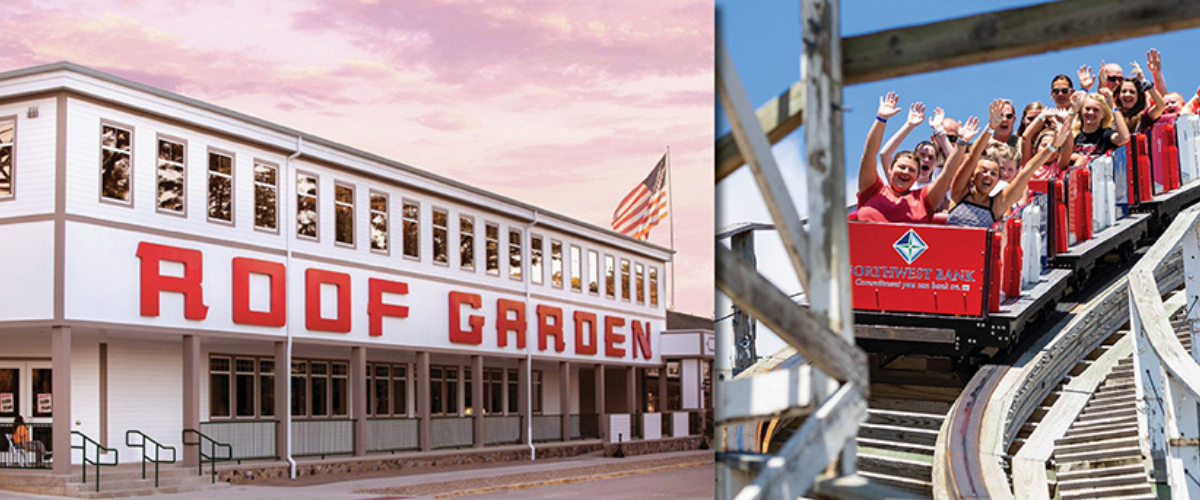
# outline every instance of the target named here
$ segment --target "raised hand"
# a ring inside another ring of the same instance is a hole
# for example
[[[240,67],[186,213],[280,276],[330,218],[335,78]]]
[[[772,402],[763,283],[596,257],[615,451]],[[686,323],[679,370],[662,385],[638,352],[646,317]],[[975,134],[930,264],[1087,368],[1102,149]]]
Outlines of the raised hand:
[[[1078,91],[1071,95],[1070,101],[1072,106],[1072,110],[1076,112],[1080,110],[1083,105],[1083,102],[1087,95],[1087,92],[1083,91]]]
[[[934,109],[934,113],[929,122],[930,126],[936,131],[942,131],[942,123],[945,117],[944,110],[939,107]]]
[[[1147,55],[1147,67],[1152,74],[1156,75],[1161,73],[1161,55],[1155,48],[1151,48]]]
[[[922,123],[925,119],[924,110],[925,112],[925,105],[921,102],[915,102],[910,107],[910,111],[908,116],[907,123],[909,126],[914,127]]]
[[[1106,87],[1107,82],[1107,78],[1105,68],[1107,64],[1103,59],[1102,61],[1099,73],[1099,84],[1100,88]]]
[[[988,124],[989,128],[995,129],[1000,123],[1002,119],[1002,114],[1004,105],[1003,101],[999,99],[995,99],[989,106],[989,120]]]
[[[1114,97],[1112,91],[1106,87],[1101,87],[1098,91],[1104,98],[1107,104],[1110,108],[1115,106],[1114,101]]]
[[[979,121],[977,117],[973,116],[959,126],[959,138],[961,141],[970,142],[980,130],[979,127]]]
[[[1090,88],[1094,81],[1091,68],[1088,66],[1084,65],[1079,68],[1077,72],[1077,76],[1079,80],[1081,87],[1086,88]]]
[[[1144,74],[1140,66],[1136,61],[1131,61],[1132,72],[1131,70],[1132,75],[1137,77],[1139,80],[1144,79]]]
[[[890,92],[885,96],[880,97],[880,102],[877,113],[877,116],[886,120],[897,114],[900,110],[898,106],[898,95],[894,92]]]

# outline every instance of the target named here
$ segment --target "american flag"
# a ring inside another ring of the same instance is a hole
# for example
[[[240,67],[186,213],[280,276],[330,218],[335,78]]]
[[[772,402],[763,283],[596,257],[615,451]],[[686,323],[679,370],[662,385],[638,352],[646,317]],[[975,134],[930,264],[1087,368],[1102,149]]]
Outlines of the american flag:
[[[666,155],[664,155],[644,181],[638,184],[620,203],[613,215],[611,225],[614,230],[637,239],[648,240],[650,230],[668,216],[667,201],[667,193],[665,188],[666,164]]]

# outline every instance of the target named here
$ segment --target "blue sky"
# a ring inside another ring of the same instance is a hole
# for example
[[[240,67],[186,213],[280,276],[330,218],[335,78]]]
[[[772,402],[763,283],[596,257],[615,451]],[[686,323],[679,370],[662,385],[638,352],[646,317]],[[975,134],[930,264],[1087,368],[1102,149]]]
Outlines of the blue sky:
[[[885,138],[897,131],[910,102],[924,101],[928,117],[936,106],[960,121],[974,115],[985,119],[987,103],[998,97],[1012,99],[1018,112],[1032,100],[1050,103],[1050,78],[1063,72],[1075,79],[1075,71],[1085,63],[1098,72],[1101,60],[1121,64],[1127,76],[1133,60],[1146,69],[1146,53],[1151,46],[1162,52],[1163,72],[1169,89],[1190,97],[1200,84],[1200,65],[1194,62],[1194,49],[1200,41],[1200,30],[1193,29],[923,74],[845,87],[844,102],[851,110],[844,114],[846,173],[850,204],[866,134],[870,127],[880,96],[890,91],[898,92],[904,111],[890,122]],[[730,52],[753,106],[758,107],[798,81],[801,39],[799,0],[716,0],[717,28]],[[842,36],[849,36],[1035,4],[1043,2],[1003,0],[984,2],[927,0],[903,1],[842,0],[841,4]],[[746,168],[741,170],[717,185],[717,231],[738,222],[770,220]],[[803,127],[775,146],[774,152],[800,212],[804,212]],[[760,270],[788,293],[800,291],[775,236],[766,233],[756,238]],[[928,125],[921,125],[910,134],[900,149],[909,149],[929,135]],[[770,338],[760,340],[759,355],[767,355],[783,343]],[[718,103],[716,129],[718,138],[730,130]],[[719,295],[715,316],[720,318],[729,312],[728,300]]]

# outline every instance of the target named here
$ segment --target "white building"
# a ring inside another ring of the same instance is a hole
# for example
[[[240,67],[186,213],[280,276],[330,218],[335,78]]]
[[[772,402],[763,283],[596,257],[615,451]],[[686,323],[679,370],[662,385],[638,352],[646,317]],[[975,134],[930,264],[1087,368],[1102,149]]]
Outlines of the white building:
[[[664,271],[670,250],[278,125],[66,62],[0,73],[0,404],[0,428],[11,434],[14,417],[22,415],[49,450],[65,450],[86,438],[119,450],[124,462],[141,454],[124,446],[129,429],[179,449],[182,459],[195,460],[195,446],[184,447],[185,429],[231,444],[235,458],[287,458],[587,440],[688,434],[687,411],[664,419],[660,402],[671,389],[658,374],[667,364],[663,349],[678,343],[682,382],[678,410],[706,407],[699,377],[705,366],[704,330],[678,333],[693,340],[665,342]],[[81,462],[78,451],[53,455],[53,469],[60,473]],[[0,462],[14,455],[5,442]]]

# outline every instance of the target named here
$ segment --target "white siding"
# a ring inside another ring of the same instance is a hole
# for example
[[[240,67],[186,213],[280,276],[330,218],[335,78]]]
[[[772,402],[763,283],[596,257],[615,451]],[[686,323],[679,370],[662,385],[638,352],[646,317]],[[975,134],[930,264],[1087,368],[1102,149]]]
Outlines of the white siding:
[[[54,208],[55,190],[56,105],[55,98],[43,98],[0,105],[0,118],[16,117],[16,131],[14,144],[16,161],[14,175],[15,189],[13,198],[0,198],[0,219],[12,217],[53,213]],[[27,111],[32,106],[39,107],[38,118],[27,118]]]
[[[110,446],[116,446],[124,463],[140,462],[141,450],[124,447],[126,430],[139,430],[166,446],[175,446],[181,459],[183,450],[181,443],[182,423],[182,361],[181,342],[159,342],[141,339],[135,340],[116,339],[109,342],[108,353],[108,421]]]
[[[101,442],[100,421],[100,400],[99,343],[96,336],[83,336],[73,332],[71,370],[71,419],[79,425],[72,424],[72,430],[81,432],[97,442]],[[81,451],[74,450],[72,459],[73,463],[82,463]],[[109,445],[113,445],[124,439],[110,434]],[[80,438],[73,438],[73,442],[78,443]]]
[[[53,237],[53,221],[7,225],[0,226],[0,276],[0,298],[0,322],[20,320],[44,320],[53,318],[54,294]],[[5,205],[0,202],[0,211],[5,210]]]

